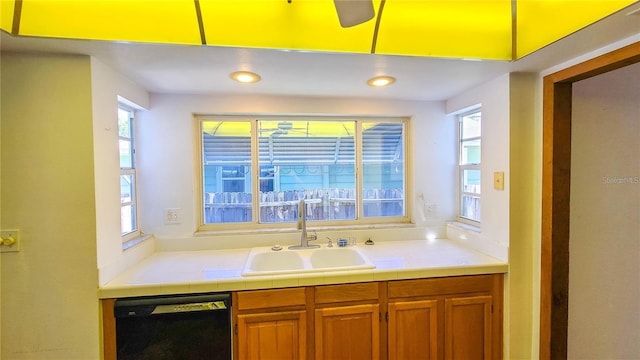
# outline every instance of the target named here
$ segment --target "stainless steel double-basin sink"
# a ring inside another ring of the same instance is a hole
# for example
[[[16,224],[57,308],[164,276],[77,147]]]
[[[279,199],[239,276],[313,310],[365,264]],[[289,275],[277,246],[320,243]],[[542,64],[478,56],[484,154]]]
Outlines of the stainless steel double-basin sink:
[[[274,251],[270,248],[253,248],[250,252],[242,272],[242,276],[271,275],[290,274],[299,273],[372,269],[376,266],[356,247],[350,246],[348,247],[325,247],[312,249],[290,250],[285,248],[278,251]]]

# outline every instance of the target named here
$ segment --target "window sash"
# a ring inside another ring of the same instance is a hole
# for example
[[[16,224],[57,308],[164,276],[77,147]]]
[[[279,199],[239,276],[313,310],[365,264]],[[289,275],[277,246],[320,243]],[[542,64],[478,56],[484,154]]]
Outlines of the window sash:
[[[119,132],[118,140],[119,144],[120,168],[120,217],[122,241],[126,241],[140,235],[138,218],[137,193],[138,189],[136,167],[134,133],[134,110],[119,104],[118,111],[118,126]],[[128,191],[129,195],[128,200],[125,200],[122,181],[124,176],[131,178]],[[126,121],[120,116],[127,116]],[[128,127],[122,127],[125,122]],[[127,145],[123,150],[123,144]]]
[[[460,141],[460,149],[459,147],[460,154],[459,165],[476,165],[480,164],[481,160],[481,138],[477,137],[466,139]],[[476,148],[474,153],[473,148]]]
[[[137,215],[137,181],[135,169],[125,169],[120,172],[121,189],[120,193],[121,221],[121,235],[125,237],[130,234],[135,233],[139,233],[139,229]],[[124,200],[122,188],[123,187],[122,180],[123,177],[130,177],[131,181],[129,183],[129,200]],[[128,207],[130,210],[125,211]]]
[[[481,220],[481,177],[482,173],[481,166],[482,139],[481,132],[481,109],[478,108],[458,116],[459,132],[458,130],[459,143],[458,154],[459,152],[458,181],[458,220],[467,223],[474,225],[479,225]],[[465,132],[464,119],[474,116],[479,118],[477,126],[468,126]],[[473,186],[469,186],[469,174],[472,172],[477,172],[477,187]]]

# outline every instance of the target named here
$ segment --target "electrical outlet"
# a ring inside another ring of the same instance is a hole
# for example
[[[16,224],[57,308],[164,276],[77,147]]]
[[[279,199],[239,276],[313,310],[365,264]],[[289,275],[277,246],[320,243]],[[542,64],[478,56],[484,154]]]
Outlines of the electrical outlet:
[[[9,230],[0,230],[0,253],[11,252],[17,252],[21,250],[21,245],[20,230],[16,229]]]
[[[180,208],[168,208],[164,210],[164,223],[167,225],[180,224],[182,220],[182,212]]]

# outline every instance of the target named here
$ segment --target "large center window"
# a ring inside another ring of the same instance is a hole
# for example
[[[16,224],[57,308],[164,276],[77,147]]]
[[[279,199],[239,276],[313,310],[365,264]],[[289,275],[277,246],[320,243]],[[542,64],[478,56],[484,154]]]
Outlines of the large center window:
[[[307,221],[330,225],[408,221],[405,197],[406,188],[405,137],[407,124],[404,119],[369,119],[301,118],[287,117],[250,119],[198,116],[202,160],[201,177],[202,199],[201,230],[246,227],[282,227],[284,223],[296,223],[299,202],[303,200],[306,205]]]

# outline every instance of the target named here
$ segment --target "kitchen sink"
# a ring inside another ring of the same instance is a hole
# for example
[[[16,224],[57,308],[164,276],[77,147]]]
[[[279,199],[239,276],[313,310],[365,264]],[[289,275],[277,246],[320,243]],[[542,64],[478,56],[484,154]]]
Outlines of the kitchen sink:
[[[356,247],[343,247],[296,250],[283,249],[278,251],[274,251],[268,248],[253,248],[250,252],[242,272],[242,276],[272,275],[329,271],[340,271],[366,269],[372,269],[376,266],[370,261]]]
[[[249,262],[249,270],[254,271],[288,271],[304,269],[304,263],[302,257],[294,251],[279,251],[277,252],[274,251],[270,252],[261,252],[254,255],[251,262]]]
[[[326,248],[316,250],[311,253],[310,258],[312,267],[317,269],[332,268],[350,268],[368,265],[368,261],[357,251],[352,248],[340,248],[332,249]]]

